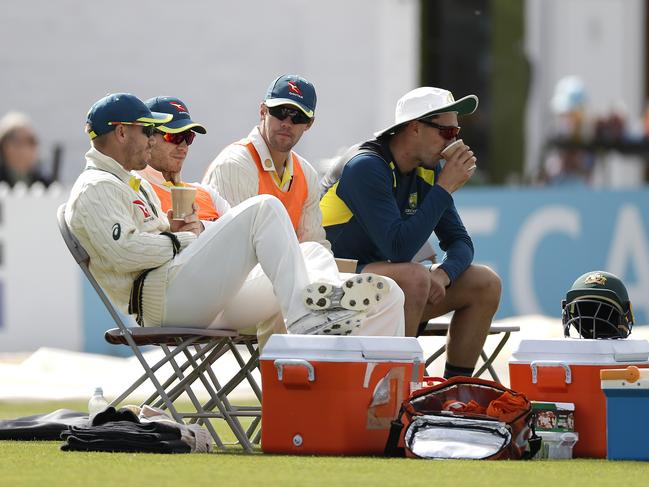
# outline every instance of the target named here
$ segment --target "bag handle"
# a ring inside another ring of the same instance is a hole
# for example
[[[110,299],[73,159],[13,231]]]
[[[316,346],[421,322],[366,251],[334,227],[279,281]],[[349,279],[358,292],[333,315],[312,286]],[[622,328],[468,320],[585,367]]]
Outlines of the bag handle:
[[[436,383],[442,383],[446,381],[446,379],[442,377],[432,376],[424,376],[422,382],[427,384],[430,386],[434,385]]]
[[[403,425],[400,419],[401,418],[402,410],[397,419],[391,422],[391,424],[388,437],[384,451],[384,455],[387,457],[402,457],[405,455],[405,451],[403,447],[398,447],[398,443],[403,429]]]
[[[531,431],[531,435],[528,439],[529,451],[526,451],[520,459],[527,460],[533,459],[540,449],[542,445],[542,438],[536,434],[535,427],[536,418],[536,414],[533,410],[529,417],[528,421],[528,425]]]

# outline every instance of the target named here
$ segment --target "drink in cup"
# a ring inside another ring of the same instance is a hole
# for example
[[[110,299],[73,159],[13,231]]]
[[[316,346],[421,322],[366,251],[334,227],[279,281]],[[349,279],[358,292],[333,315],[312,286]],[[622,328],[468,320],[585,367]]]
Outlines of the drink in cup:
[[[441,155],[445,160],[452,156],[457,150],[464,146],[462,139],[458,139],[450,144],[442,150]],[[475,164],[468,168],[468,171],[472,171],[476,169],[476,165]]]
[[[195,188],[186,186],[172,186],[171,191],[173,218],[175,220],[182,220],[187,216],[193,214],[193,204],[195,200],[196,190]]]
[[[457,139],[457,140],[447,146],[442,150],[441,155],[446,159],[451,156],[454,152],[463,146],[464,144],[462,139]]]

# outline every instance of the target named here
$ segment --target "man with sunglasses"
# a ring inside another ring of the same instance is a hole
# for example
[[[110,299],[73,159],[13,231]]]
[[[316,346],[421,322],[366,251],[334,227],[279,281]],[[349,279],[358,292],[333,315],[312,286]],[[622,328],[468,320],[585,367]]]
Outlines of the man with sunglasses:
[[[187,105],[176,97],[154,97],[145,102],[148,108],[155,112],[170,114],[173,118],[169,121],[156,127],[155,142],[152,151],[152,157],[147,168],[139,172],[152,186],[160,200],[162,209],[167,212],[172,208],[170,190],[173,185],[190,185],[197,189],[196,197],[197,213],[204,226],[229,212],[230,206],[213,188],[201,184],[181,182],[180,173],[190,145],[194,140],[195,133],[206,134],[206,128],[192,120]],[[276,299],[268,298],[273,295],[273,285],[258,264],[248,274],[245,285],[233,298],[219,318],[223,325],[237,328],[246,333],[256,333],[261,346],[272,333],[287,333],[279,305]],[[387,335],[401,334],[399,318],[395,321],[390,315],[398,315],[402,293],[393,282],[377,304],[369,310],[362,326],[356,333]],[[330,253],[316,242],[300,243],[299,248],[311,274],[317,279],[333,282],[339,279],[338,273],[330,265]],[[256,306],[249,306],[253,301]]]
[[[455,102],[451,92],[439,88],[421,87],[407,93],[397,102],[394,124],[375,134],[376,138],[353,147],[330,170],[324,179],[321,206],[326,233],[336,257],[358,259],[358,270],[392,277],[403,290],[406,298],[405,305],[406,336],[416,336],[429,319],[453,312],[448,338],[445,377],[472,374],[499,303],[501,286],[499,277],[488,267],[471,264],[474,252],[472,242],[455,207],[452,195],[469,180],[476,168],[476,159],[471,149],[460,141],[443,156],[444,149],[456,141],[459,132],[458,115],[472,114],[478,106],[477,96],[469,95]],[[441,264],[428,267],[412,260],[434,231],[445,256]]]
[[[307,80],[296,75],[284,75],[277,78],[270,84],[264,100],[260,106],[260,123],[250,131],[248,137],[226,147],[211,164],[203,179],[203,183],[214,188],[233,206],[259,194],[270,194],[278,198],[284,204],[300,242],[314,241],[330,249],[322,224],[322,217],[319,206],[319,184],[317,171],[303,158],[292,150],[304,134],[313,124],[317,98],[314,86]]]
[[[172,120],[172,115],[152,111],[135,96],[127,93],[116,93],[102,98],[93,105],[87,115],[87,130],[93,145],[86,155],[86,167],[73,186],[65,211],[66,223],[89,255],[91,272],[119,309],[134,316],[141,326],[209,327],[234,324],[228,318],[240,312],[246,320],[246,313],[280,313],[290,333],[343,335],[358,331],[362,325],[385,321],[384,334],[403,336],[403,321],[400,311],[404,296],[390,279],[367,274],[344,280],[339,275],[331,252],[313,243],[314,260],[306,260],[284,208],[277,199],[267,195],[258,196],[228,210],[211,224],[203,225],[195,212],[179,221],[163,212],[156,194],[148,182],[137,177],[134,171],[143,170],[150,161],[157,127]],[[272,284],[263,295],[246,293],[249,273],[258,263]],[[389,294],[393,301],[383,299],[388,290],[398,290]],[[251,299],[240,299],[242,292]]]
[[[166,96],[158,96],[145,101],[146,106],[153,112],[165,113],[173,116],[170,122],[157,126],[154,136],[156,142],[152,149],[152,157],[147,167],[138,173],[151,184],[160,201],[162,209],[166,212],[172,208],[171,195],[171,187],[175,185],[187,185],[196,188],[196,195],[195,200],[198,207],[197,212],[199,219],[204,222],[216,220],[229,209],[230,205],[211,188],[200,184],[181,182],[180,174],[190,146],[193,142],[196,134],[207,134],[204,126],[192,120],[185,103],[178,98]]]

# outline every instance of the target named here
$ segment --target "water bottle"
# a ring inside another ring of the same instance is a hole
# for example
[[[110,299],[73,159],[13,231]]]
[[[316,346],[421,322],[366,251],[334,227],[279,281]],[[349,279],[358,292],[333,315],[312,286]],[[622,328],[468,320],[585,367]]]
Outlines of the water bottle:
[[[91,425],[95,416],[99,413],[103,411],[108,407],[108,403],[103,394],[103,390],[101,387],[97,387],[94,392],[88,403],[89,421]]]

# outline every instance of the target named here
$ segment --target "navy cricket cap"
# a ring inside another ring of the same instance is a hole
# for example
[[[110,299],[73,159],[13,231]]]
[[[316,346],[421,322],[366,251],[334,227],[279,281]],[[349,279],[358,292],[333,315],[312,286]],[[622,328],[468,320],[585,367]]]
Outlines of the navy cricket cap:
[[[86,126],[86,130],[90,137],[92,139],[110,132],[120,123],[131,123],[136,122],[155,125],[161,124],[171,120],[171,116],[167,114],[163,113],[152,112],[141,100],[134,95],[127,93],[116,93],[107,95],[93,104],[87,115]]]
[[[284,75],[275,79],[268,88],[264,102],[269,107],[273,107],[283,105],[290,105],[299,109],[307,116],[311,118],[314,116],[317,99],[315,89],[311,83],[305,79],[296,75]]]
[[[165,123],[157,128],[161,131],[168,133],[179,133],[190,129],[201,134],[207,134],[205,127],[193,121],[190,117],[189,111],[186,105],[182,101],[177,98],[166,96],[160,96],[146,100],[145,105],[152,111],[173,115],[171,121]]]

